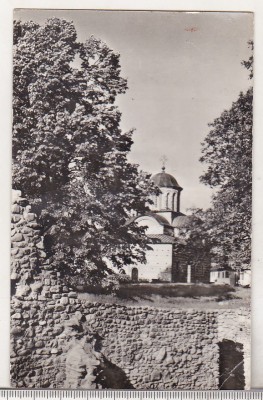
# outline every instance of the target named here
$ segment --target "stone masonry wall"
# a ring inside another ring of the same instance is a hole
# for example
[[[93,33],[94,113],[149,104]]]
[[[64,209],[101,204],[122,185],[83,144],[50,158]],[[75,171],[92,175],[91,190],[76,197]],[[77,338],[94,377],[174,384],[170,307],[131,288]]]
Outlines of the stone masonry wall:
[[[25,301],[19,310],[20,317],[15,316],[15,323],[19,322],[23,327],[23,331],[14,335],[14,351],[19,357],[14,356],[12,360],[13,385],[20,387],[64,387],[66,377],[65,372],[67,351],[69,350],[72,339],[68,333],[67,322],[74,317],[78,317],[80,313],[85,316],[89,327],[98,333],[102,339],[102,352],[108,360],[123,371],[135,389],[218,389],[218,363],[217,324],[216,313],[210,312],[158,310],[158,309],[117,306],[108,304],[90,303],[81,303],[74,299],[68,298],[76,301],[75,305],[62,303],[59,299],[38,302],[36,314],[29,320],[34,302]]]
[[[111,361],[125,372],[134,388],[143,389],[216,389],[218,385],[218,358],[217,335],[217,321],[215,312],[181,311],[149,308],[143,307],[130,307],[102,304],[83,304],[84,313],[92,328],[96,330],[103,339],[102,353]]]
[[[251,371],[251,314],[249,309],[241,308],[238,310],[225,310],[219,313],[218,314],[218,342],[222,342],[224,340],[230,340],[236,343],[243,344],[244,371],[245,379],[245,388],[246,390],[250,389],[251,377],[250,375]]]
[[[52,381],[57,374],[59,379],[60,366],[58,346],[57,334],[62,330],[56,322],[57,317],[63,318],[64,303],[70,303],[72,294],[67,288],[60,284],[59,275],[47,261],[39,226],[36,215],[31,212],[31,208],[26,199],[22,197],[20,191],[13,191],[13,198],[11,224],[11,305],[10,315],[11,323],[11,348],[10,352],[11,372],[11,385],[18,387],[49,387]]]
[[[129,307],[109,304],[89,303],[78,299],[76,294],[61,283],[59,273],[47,262],[37,219],[20,193],[16,193],[14,199],[12,221],[12,278],[14,285],[11,303],[11,386],[16,387],[39,388],[66,388],[66,360],[75,338],[71,328],[73,324],[83,321],[85,329],[98,333],[101,338],[101,351],[106,360],[124,373],[134,389],[217,389],[219,381],[219,350],[218,343],[225,337],[247,343],[249,333],[248,328],[244,329],[246,316],[240,311],[240,319],[235,319],[232,311],[228,312],[160,309],[147,307]]]

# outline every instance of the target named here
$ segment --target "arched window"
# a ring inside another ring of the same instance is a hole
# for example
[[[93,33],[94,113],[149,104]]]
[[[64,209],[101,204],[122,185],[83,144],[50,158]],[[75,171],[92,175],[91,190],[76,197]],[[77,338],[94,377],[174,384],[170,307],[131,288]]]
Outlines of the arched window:
[[[176,208],[175,205],[176,197],[176,193],[173,193],[172,198],[172,208],[171,206],[172,210],[173,212]]]
[[[169,201],[170,193],[167,193],[166,198],[166,206],[165,204],[166,207],[164,208],[169,209]]]
[[[159,203],[158,209],[161,210],[162,208],[162,194],[160,194],[158,195]]]

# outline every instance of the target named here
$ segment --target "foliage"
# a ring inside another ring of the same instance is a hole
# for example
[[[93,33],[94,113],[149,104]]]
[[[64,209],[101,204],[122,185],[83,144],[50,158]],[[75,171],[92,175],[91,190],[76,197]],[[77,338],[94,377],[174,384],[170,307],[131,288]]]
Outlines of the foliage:
[[[189,260],[190,266],[199,268],[202,264],[204,260],[210,260],[212,252],[213,247],[213,243],[207,226],[207,213],[200,209],[189,209],[189,215],[184,225],[179,228],[179,232],[178,239],[175,244],[175,252],[181,256]]]
[[[14,31],[13,155],[13,179],[14,187],[23,191],[40,216],[50,260],[67,274],[76,274],[91,283],[101,282],[118,270],[125,264],[145,260],[146,239],[144,228],[128,222],[133,212],[144,213],[147,209],[145,205],[152,188],[148,174],[139,173],[136,165],[128,163],[127,156],[132,144],[132,131],[123,134],[119,126],[121,115],[114,103],[116,96],[126,92],[128,82],[120,76],[119,54],[115,53],[101,40],[91,37],[84,43],[78,42],[76,31],[72,23],[52,17],[42,26],[32,22],[15,22]]]
[[[212,199],[212,206],[207,212],[206,222],[214,247],[214,251],[219,262],[227,262],[235,268],[245,268],[249,266],[250,262],[251,240],[251,218],[252,196],[252,135],[253,113],[253,91],[250,87],[246,93],[241,93],[230,109],[225,111],[209,125],[211,130],[202,144],[202,156],[200,161],[208,166],[207,170],[201,177],[201,182],[217,190]],[[242,63],[250,70],[250,77],[253,76],[252,68],[253,56],[248,61]]]
[[[254,43],[251,39],[248,43],[248,45],[250,48],[252,53],[248,60],[243,60],[241,64],[244,65],[245,68],[248,69],[249,73],[249,79],[252,79],[253,77],[253,68],[254,56],[253,58]]]

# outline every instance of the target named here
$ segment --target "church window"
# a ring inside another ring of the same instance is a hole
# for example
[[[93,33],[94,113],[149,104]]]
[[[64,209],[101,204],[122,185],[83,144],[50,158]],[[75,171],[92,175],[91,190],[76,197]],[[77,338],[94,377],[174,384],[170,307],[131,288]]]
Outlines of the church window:
[[[167,193],[166,198],[166,209],[169,209],[169,198],[170,196],[169,195],[171,194]]]
[[[174,193],[173,192],[172,199],[172,207],[171,207],[174,212],[175,209],[175,198],[176,194]]]

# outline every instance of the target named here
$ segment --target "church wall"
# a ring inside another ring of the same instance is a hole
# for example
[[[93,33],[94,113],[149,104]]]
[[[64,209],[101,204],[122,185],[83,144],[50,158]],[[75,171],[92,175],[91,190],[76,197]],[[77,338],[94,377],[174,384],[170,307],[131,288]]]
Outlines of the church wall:
[[[167,210],[168,211],[158,211],[157,214],[165,218],[169,223],[170,224],[172,224],[173,215],[172,212]]]
[[[146,226],[148,227],[146,233],[149,234],[163,234],[164,229],[163,225],[159,224],[154,218],[147,216],[143,217],[141,217],[136,220],[138,226]]]
[[[173,250],[173,244],[150,244],[152,250],[146,251],[146,256],[147,264],[138,264],[130,266],[126,266],[124,269],[127,275],[132,276],[132,272],[133,268],[137,268],[139,281],[144,280],[150,281],[154,280],[171,281],[172,256]]]

